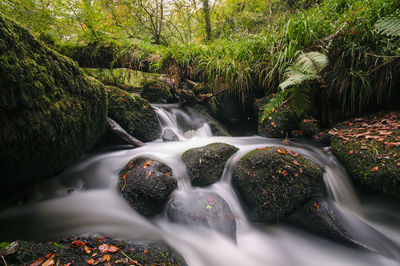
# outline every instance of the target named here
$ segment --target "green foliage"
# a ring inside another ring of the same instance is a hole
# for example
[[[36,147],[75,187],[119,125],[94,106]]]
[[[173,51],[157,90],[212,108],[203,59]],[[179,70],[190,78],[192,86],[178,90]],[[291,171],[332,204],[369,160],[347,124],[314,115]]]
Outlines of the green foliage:
[[[400,18],[392,17],[385,17],[378,21],[375,25],[375,27],[378,31],[379,32],[387,35],[396,37],[400,37]]]
[[[266,118],[270,116],[272,112],[273,112],[286,100],[288,93],[285,91],[280,91],[274,95],[273,96],[272,98],[268,99],[268,101],[266,104],[261,107],[262,112],[260,118],[259,117],[259,122],[262,123]]]

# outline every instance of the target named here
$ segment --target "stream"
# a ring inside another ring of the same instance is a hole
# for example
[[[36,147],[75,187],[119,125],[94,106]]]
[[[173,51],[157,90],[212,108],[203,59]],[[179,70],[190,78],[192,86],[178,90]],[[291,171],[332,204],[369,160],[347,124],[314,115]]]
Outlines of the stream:
[[[58,176],[42,183],[31,197],[29,204],[8,209],[0,214],[0,236],[10,239],[48,240],[71,235],[91,232],[102,233],[125,240],[154,240],[166,242],[181,254],[189,265],[199,266],[240,265],[297,266],[346,265],[400,265],[400,208],[393,202],[367,196],[359,197],[353,188],[346,171],[329,151],[309,143],[293,140],[284,144],[278,139],[270,139],[257,136],[243,137],[213,137],[210,127],[192,111],[180,109],[173,105],[154,105],[163,129],[174,130],[180,141],[164,142],[160,139],[151,142],[140,148],[132,149],[128,146],[117,146],[107,147],[85,156]],[[231,185],[232,167],[247,152],[259,148],[278,145],[289,148],[313,160],[324,170],[324,179],[327,197],[334,202],[341,214],[349,222],[346,226],[359,236],[365,238],[369,246],[380,252],[369,252],[345,246],[310,234],[296,227],[285,224],[273,225],[263,225],[250,222]],[[174,176],[178,181],[178,189],[173,193],[180,193],[190,199],[191,194],[205,192],[216,193],[226,201],[237,218],[236,231],[237,243],[215,231],[195,225],[191,226],[173,223],[163,214],[149,220],[136,213],[118,193],[119,172],[133,157],[146,157],[158,160],[170,166]],[[185,165],[180,158],[182,153],[189,149],[203,146],[215,142],[224,142],[240,148],[227,162],[222,176],[219,182],[204,188],[192,187],[187,176]],[[357,223],[353,223],[354,219],[379,232],[374,234]]]

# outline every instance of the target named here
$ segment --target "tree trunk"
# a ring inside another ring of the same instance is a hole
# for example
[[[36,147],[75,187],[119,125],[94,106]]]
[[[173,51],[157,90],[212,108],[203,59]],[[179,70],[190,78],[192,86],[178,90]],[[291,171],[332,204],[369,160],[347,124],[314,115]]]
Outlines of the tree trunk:
[[[207,40],[211,40],[212,36],[211,35],[211,26],[210,15],[209,0],[203,0],[203,10],[205,22],[205,26],[206,38]]]

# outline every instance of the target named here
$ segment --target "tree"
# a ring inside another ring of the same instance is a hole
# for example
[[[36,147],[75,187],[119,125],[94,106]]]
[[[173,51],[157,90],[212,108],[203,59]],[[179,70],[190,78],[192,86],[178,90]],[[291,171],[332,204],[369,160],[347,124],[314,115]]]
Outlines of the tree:
[[[202,0],[203,2],[203,11],[204,15],[205,27],[206,38],[207,40],[211,40],[212,39],[211,30],[210,10],[209,4],[209,0]]]

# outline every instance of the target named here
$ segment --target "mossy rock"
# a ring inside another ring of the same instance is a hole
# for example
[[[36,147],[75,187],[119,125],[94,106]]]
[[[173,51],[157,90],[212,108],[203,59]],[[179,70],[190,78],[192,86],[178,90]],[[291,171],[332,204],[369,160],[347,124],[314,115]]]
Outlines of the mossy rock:
[[[318,166],[311,161],[292,151],[280,147],[274,148],[268,147],[252,151],[243,156],[234,167],[233,176],[233,184],[239,195],[248,209],[253,220],[264,222],[275,222],[284,220],[287,216],[291,214],[301,205],[311,198],[315,193],[319,193],[322,189],[323,183],[322,172]]]
[[[155,112],[150,105],[148,101],[135,94],[130,93],[115,87],[106,86],[108,93],[108,99],[109,105],[108,112],[108,116],[115,121],[132,136],[142,141],[147,142],[159,138],[161,131],[157,116]]]
[[[400,149],[398,146],[386,151],[385,146],[373,141],[369,141],[369,144],[364,144],[358,140],[349,142],[334,135],[331,139],[331,150],[347,170],[357,185],[375,193],[394,198],[400,199]],[[398,156],[393,157],[394,153]],[[353,152],[349,154],[351,150]]]
[[[258,108],[258,135],[265,137],[274,138],[282,138],[289,137],[292,131],[299,128],[299,122],[297,116],[295,112],[285,99],[286,99],[286,94],[282,93],[278,93],[274,95],[267,96],[259,100],[256,105]]]
[[[303,133],[305,137],[311,138],[317,135],[321,131],[317,121],[312,119],[303,119],[299,124],[299,128],[302,133]]]
[[[142,91],[140,94],[141,96],[142,97],[152,103],[162,103],[173,102],[174,100],[171,90],[165,83],[158,81],[149,81],[144,83]]]
[[[222,143],[214,143],[198,148],[188,150],[182,154],[182,158],[187,168],[189,178],[193,186],[207,186],[212,184],[216,182],[221,178],[223,171],[225,165],[227,161],[232,155],[238,151],[237,147],[228,144]]]
[[[193,105],[193,110],[200,114],[201,118],[209,125],[212,132],[214,136],[231,136],[225,126],[212,116],[209,111],[205,106],[198,104],[194,106]]]
[[[153,242],[127,242],[115,240],[103,236],[81,237],[71,236],[55,241],[44,242],[18,241],[19,245],[19,251],[4,257],[8,265],[29,265],[35,262],[48,263],[52,266],[51,262],[58,265],[65,265],[69,263],[73,265],[89,265],[89,263],[101,265],[106,265],[107,261],[111,264],[125,264],[123,265],[133,264],[129,260],[135,261],[139,265],[187,265],[182,256],[164,244]],[[110,252],[102,253],[99,249],[100,246],[104,252],[107,246],[114,246],[115,252]],[[84,246],[87,247],[85,252]]]
[[[120,184],[119,189],[123,196],[133,208],[143,215],[149,217],[155,216],[160,213],[167,202],[171,193],[177,187],[177,181],[172,175],[171,169],[166,165],[158,161],[145,158],[138,158],[130,161],[120,172]]]
[[[0,198],[18,189],[35,182],[41,179],[51,177],[61,172],[84,152],[91,148],[104,132],[107,110],[107,94],[102,84],[85,76],[75,62],[48,48],[27,30],[0,14],[0,122],[1,126],[0,145]]]

